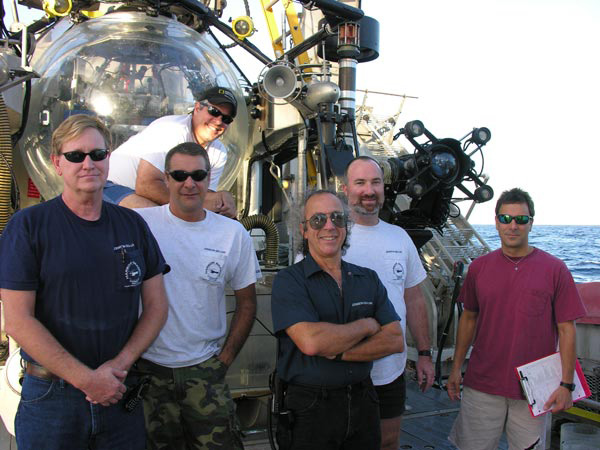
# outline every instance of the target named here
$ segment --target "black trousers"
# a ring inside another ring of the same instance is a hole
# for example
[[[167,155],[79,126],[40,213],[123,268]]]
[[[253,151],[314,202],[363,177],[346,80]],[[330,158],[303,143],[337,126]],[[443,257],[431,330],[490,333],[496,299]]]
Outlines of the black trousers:
[[[284,403],[285,408],[291,413],[278,422],[277,439],[281,450],[379,450],[381,442],[379,410],[377,395],[370,379],[357,384],[333,389],[294,385],[288,385]]]

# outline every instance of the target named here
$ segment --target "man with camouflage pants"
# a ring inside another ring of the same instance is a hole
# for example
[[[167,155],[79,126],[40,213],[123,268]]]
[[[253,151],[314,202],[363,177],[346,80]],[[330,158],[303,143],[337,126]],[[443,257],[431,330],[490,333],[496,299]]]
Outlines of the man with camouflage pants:
[[[162,206],[136,210],[148,222],[172,271],[164,277],[169,303],[169,317],[162,331],[137,364],[138,371],[150,376],[149,390],[143,395],[149,449],[232,449],[243,448],[234,424],[234,407],[225,378],[226,372],[243,345],[252,326],[256,310],[255,282],[260,275],[260,271],[250,236],[240,223],[204,209],[203,204],[210,180],[210,168],[208,156],[203,147],[195,143],[186,143],[175,146],[166,156],[165,171],[171,202]],[[226,283],[233,289],[236,301],[236,307],[226,339],[225,287]]]

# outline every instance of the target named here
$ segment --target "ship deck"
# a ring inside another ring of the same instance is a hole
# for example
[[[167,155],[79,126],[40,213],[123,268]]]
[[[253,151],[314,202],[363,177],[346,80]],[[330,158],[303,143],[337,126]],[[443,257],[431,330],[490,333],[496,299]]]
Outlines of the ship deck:
[[[416,381],[408,381],[407,386],[407,410],[403,416],[402,431],[398,448],[404,450],[457,450],[450,442],[446,439],[458,413],[459,404],[449,400],[445,391],[433,388],[425,393],[420,392]],[[244,442],[246,450],[270,450],[268,439],[264,430],[247,430]],[[0,420],[0,450],[13,450],[17,448],[13,438],[8,434]],[[551,435],[551,446],[546,448],[559,449],[559,436]],[[498,448],[504,450],[509,449],[504,435]]]
[[[459,403],[450,401],[445,391],[433,388],[424,393],[420,392],[416,381],[408,381],[407,386],[407,409],[403,416],[402,431],[398,449],[425,450],[456,450],[455,446],[450,443],[447,439],[459,409]],[[245,441],[245,450],[266,450],[270,449],[267,439],[264,432],[247,433]],[[504,450],[509,448],[504,435],[498,448]]]

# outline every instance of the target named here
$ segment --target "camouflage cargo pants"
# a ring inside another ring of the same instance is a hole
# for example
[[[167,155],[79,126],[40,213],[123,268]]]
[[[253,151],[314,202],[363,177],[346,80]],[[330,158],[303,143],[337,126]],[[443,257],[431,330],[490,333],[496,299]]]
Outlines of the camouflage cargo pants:
[[[234,404],[231,398],[228,386],[224,379],[228,368],[215,357],[194,366],[174,369],[163,367],[141,359],[136,365],[136,371],[151,376],[150,384],[144,396],[144,408],[149,450],[175,450],[202,449],[206,450],[223,449],[243,449],[238,428],[235,419]]]

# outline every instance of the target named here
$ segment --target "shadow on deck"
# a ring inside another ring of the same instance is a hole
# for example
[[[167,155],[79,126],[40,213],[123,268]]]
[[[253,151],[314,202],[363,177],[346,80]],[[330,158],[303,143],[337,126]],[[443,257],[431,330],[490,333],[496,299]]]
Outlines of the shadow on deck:
[[[449,400],[445,391],[433,388],[425,393],[419,391],[417,383],[413,381],[407,381],[407,410],[404,414],[402,424],[402,431],[398,449],[423,450],[456,450],[455,446],[450,443],[447,439],[459,409],[460,404]],[[266,450],[270,448],[264,432],[252,435],[248,435],[245,444],[246,450]],[[504,450],[509,449],[504,436],[498,448]]]

